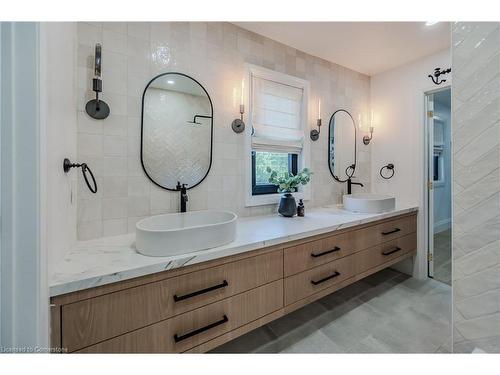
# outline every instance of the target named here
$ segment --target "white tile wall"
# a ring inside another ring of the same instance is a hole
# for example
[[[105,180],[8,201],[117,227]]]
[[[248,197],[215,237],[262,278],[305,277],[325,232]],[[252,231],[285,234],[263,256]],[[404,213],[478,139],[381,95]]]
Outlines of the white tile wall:
[[[453,87],[452,92],[453,122],[452,131],[454,152],[453,159],[453,285],[454,307],[454,352],[471,352],[477,348],[483,351],[500,353],[500,28],[499,23],[455,23],[453,30]]]
[[[227,208],[242,216],[256,215],[276,211],[275,205],[248,208],[244,206],[243,173],[243,136],[233,133],[229,125],[240,109],[233,99],[233,90],[239,89],[246,62],[262,66],[309,80],[311,85],[310,124],[315,124],[315,104],[319,96],[322,102],[324,125],[320,139],[311,146],[312,189],[312,200],[306,203],[306,208],[340,201],[344,186],[333,181],[327,166],[327,122],[332,113],[340,107],[356,113],[368,111],[370,82],[367,76],[309,55],[274,41],[239,28],[229,23],[78,23],[78,160],[87,162],[93,168],[99,184],[99,192],[95,195],[89,194],[80,180],[78,195],[78,236],[80,240],[119,234],[134,230],[135,221],[147,215],[178,211],[178,194],[160,189],[149,181],[142,170],[139,154],[141,98],[145,85],[157,74],[172,71],[185,73],[200,81],[210,94],[214,107],[214,144],[212,169],[204,182],[189,192],[189,209]],[[93,63],[93,46],[98,42],[103,43],[103,98],[110,106],[112,115],[102,122],[88,117],[84,111],[86,101],[93,98],[91,83]],[[370,191],[370,148],[360,144],[357,178],[365,184],[365,191]]]

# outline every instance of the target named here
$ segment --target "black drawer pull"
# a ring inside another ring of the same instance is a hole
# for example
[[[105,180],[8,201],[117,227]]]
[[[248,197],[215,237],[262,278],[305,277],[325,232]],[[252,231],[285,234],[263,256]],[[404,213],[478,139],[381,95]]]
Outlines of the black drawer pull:
[[[317,285],[331,279],[336,277],[340,275],[341,274],[337,271],[336,270],[333,274],[322,279],[316,281],[312,280],[311,279],[311,283],[314,285]]]
[[[401,231],[401,229],[400,228],[396,228],[392,230],[387,232],[383,232],[380,234],[384,235],[387,235],[395,233]]]
[[[225,279],[222,283],[217,285],[213,286],[197,291],[187,294],[180,296],[174,295],[173,297],[175,302],[181,301],[195,296],[210,292],[211,291],[226,287],[228,286],[228,283]]]
[[[215,327],[225,323],[229,320],[227,316],[225,314],[222,319],[206,326],[192,331],[180,336],[176,334],[174,334],[173,338],[176,343],[196,335]]]
[[[399,251],[402,250],[400,247],[394,247],[396,248],[390,251],[384,252],[381,253],[384,255],[389,255]]]
[[[311,257],[318,257],[329,254],[334,252],[339,251],[342,249],[336,246],[332,249],[321,253],[311,253]]]

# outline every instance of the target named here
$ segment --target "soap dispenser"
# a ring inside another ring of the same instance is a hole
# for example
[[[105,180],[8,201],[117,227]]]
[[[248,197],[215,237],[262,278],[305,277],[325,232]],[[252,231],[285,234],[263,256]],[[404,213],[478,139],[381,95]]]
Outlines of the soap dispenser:
[[[297,216],[302,217],[306,216],[305,215],[305,209],[304,204],[302,199],[300,199],[299,202],[297,209]]]

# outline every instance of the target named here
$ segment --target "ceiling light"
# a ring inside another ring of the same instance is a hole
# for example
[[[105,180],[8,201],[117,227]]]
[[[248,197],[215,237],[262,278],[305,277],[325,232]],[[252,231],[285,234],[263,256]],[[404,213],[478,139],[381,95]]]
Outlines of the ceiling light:
[[[440,21],[428,21],[424,24],[427,26],[432,26],[438,23]]]

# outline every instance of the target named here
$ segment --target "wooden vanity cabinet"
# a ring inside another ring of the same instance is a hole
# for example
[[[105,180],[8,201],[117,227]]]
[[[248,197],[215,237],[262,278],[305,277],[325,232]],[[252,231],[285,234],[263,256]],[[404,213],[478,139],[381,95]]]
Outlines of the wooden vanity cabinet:
[[[52,298],[51,345],[72,352],[98,353],[205,352],[358,280],[415,254],[416,250],[416,212],[354,227],[220,259],[59,296]]]

